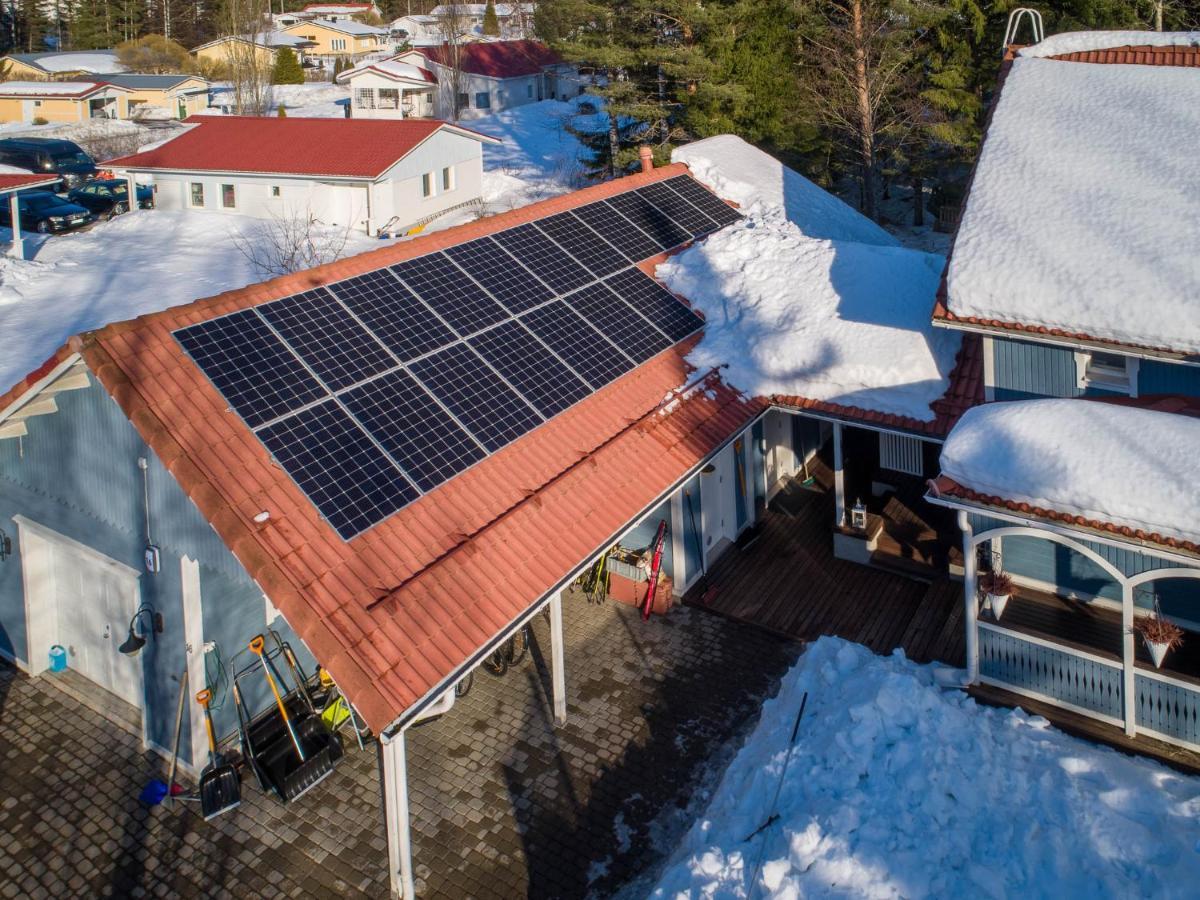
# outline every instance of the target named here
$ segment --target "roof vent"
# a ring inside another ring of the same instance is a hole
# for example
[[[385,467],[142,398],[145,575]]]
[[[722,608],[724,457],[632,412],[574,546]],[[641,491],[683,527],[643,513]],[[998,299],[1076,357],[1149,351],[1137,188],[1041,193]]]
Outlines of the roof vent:
[[[1032,35],[1032,44],[1037,44],[1044,40],[1044,29],[1041,13],[1036,9],[1021,7],[1011,10],[1007,23],[1002,48],[1002,52],[1015,43],[1022,23],[1028,21]]]
[[[646,173],[652,171],[654,166],[653,159],[653,151],[648,145],[642,145],[639,149],[639,156],[641,167],[641,172]]]

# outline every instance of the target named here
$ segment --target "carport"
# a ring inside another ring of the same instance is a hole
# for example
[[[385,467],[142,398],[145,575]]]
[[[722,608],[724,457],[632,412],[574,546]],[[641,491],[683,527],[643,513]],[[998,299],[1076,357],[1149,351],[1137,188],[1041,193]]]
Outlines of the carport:
[[[19,191],[32,188],[49,187],[58,183],[61,177],[56,174],[50,176],[38,175],[32,174],[0,174],[0,197],[7,197],[10,211],[10,219],[13,235],[9,254],[20,259],[26,259],[25,245],[21,230],[20,215],[17,198]]]

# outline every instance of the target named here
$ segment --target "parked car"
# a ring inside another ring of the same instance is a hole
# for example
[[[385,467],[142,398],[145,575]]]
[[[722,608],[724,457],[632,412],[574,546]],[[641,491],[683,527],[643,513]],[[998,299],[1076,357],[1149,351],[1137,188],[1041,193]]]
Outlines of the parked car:
[[[98,179],[68,191],[66,195],[67,200],[86,208],[95,216],[124,213],[129,209],[127,180],[121,179]],[[138,207],[144,209],[152,208],[154,204],[153,188],[148,185],[139,185],[136,190]]]
[[[30,191],[17,194],[21,228],[24,231],[36,230],[41,233],[55,233],[67,231],[87,224],[93,217],[87,209],[48,191]],[[10,205],[7,202],[0,204],[0,225],[11,227]]]
[[[26,169],[37,174],[54,173],[61,175],[68,189],[78,186],[96,175],[97,169],[93,159],[76,144],[69,140],[46,138],[12,138],[0,140],[0,163]]]

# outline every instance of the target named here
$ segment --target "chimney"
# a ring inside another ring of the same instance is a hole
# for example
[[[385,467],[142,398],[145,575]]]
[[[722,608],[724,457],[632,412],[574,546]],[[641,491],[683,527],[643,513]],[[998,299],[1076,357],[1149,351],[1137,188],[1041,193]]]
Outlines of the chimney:
[[[647,173],[652,171],[654,167],[652,150],[649,146],[643,145],[639,148],[639,155],[642,173]]]

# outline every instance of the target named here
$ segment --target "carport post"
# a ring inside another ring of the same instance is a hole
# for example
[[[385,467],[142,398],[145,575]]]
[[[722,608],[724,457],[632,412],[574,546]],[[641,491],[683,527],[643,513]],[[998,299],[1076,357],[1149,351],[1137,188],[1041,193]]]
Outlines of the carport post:
[[[550,602],[550,618],[552,649],[552,685],[554,720],[557,726],[566,725],[567,711],[565,684],[565,660],[563,635],[562,596],[560,591],[554,595]]]
[[[389,738],[386,734],[381,736],[381,751],[383,758],[383,789],[388,848],[390,889],[392,896],[412,900],[415,895],[415,885],[413,873],[409,800],[408,796],[405,733],[403,729]]]
[[[834,422],[833,427],[834,480],[835,494],[835,509],[836,527],[840,528],[845,525],[845,493],[843,463],[843,427],[841,422]]]
[[[132,213],[140,211],[137,198],[137,185],[135,177],[132,173],[126,173],[126,177],[128,194],[128,211]]]
[[[17,192],[9,194],[10,214],[10,221],[12,229],[12,242],[9,253],[19,259],[25,260],[25,245],[21,229],[19,206]]]

